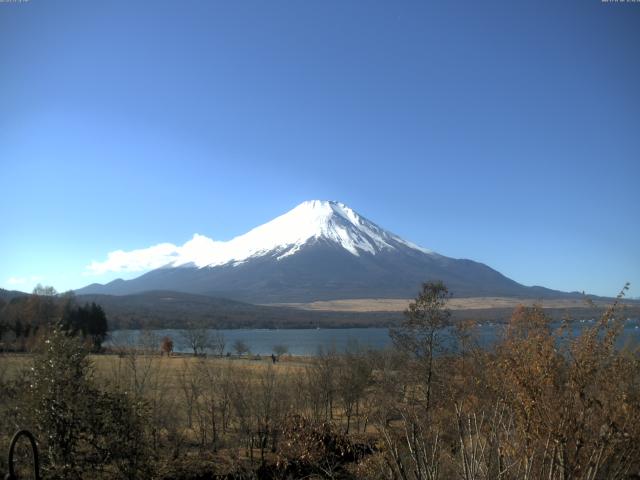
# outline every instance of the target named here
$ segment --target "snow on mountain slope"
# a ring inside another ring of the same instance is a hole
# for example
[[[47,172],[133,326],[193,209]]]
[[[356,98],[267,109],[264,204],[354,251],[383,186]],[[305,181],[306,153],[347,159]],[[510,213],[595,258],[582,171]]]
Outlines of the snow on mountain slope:
[[[381,228],[340,202],[307,201],[279,217],[227,242],[214,241],[199,234],[183,245],[161,244],[145,250],[129,252],[111,252],[106,262],[96,263],[91,269],[98,272],[130,265],[146,265],[148,272],[129,280],[115,280],[105,285],[93,284],[78,290],[77,294],[98,294],[123,295],[158,290],[210,295],[253,303],[278,303],[357,298],[413,298],[422,281],[444,281],[455,296],[514,296],[542,298],[565,294],[544,289],[523,286],[484,264],[470,260],[449,258],[419,247]]]
[[[313,240],[324,239],[340,246],[353,255],[358,256],[362,253],[375,254],[383,250],[393,250],[407,247],[428,254],[432,253],[384,230],[358,214],[346,205],[336,202],[313,200],[304,202],[293,209],[277,218],[227,242],[215,241],[197,234],[183,246],[177,248],[176,257],[167,267],[175,267],[191,265],[198,267],[225,265],[231,263],[238,265],[250,258],[271,254],[279,260],[296,253],[306,244]]]

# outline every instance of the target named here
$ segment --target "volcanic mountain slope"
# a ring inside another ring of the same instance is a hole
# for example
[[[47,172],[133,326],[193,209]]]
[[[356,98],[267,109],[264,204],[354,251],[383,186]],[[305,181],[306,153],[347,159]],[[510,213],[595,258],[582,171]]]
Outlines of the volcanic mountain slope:
[[[420,247],[385,230],[342,203],[316,200],[302,203],[287,213],[227,242],[219,242],[197,235],[182,247],[176,247],[167,265],[131,280],[116,280],[105,285],[92,284],[76,292],[80,294],[101,294],[124,295],[153,290],[170,290],[223,297],[256,303],[293,302],[355,298],[410,298],[415,296],[422,282],[429,280],[442,280],[455,296],[515,296],[533,298],[560,297],[570,295],[540,287],[525,287],[483,264],[471,260],[449,258]]]

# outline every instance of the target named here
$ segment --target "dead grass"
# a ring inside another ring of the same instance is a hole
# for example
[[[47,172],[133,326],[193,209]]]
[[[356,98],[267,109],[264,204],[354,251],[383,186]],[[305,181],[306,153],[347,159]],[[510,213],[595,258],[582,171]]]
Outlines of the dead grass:
[[[250,357],[197,358],[189,355],[175,355],[170,357],[155,355],[138,355],[135,360],[139,371],[144,371],[145,366],[149,365],[152,369],[161,371],[163,378],[167,380],[166,386],[170,389],[178,388],[180,375],[196,370],[188,367],[194,366],[200,362],[205,362],[213,367],[217,366],[221,368],[231,366],[241,375],[254,376],[272,366],[272,361],[270,357],[263,357],[258,360]],[[0,379],[10,379],[24,374],[25,370],[31,367],[34,356],[30,354],[0,354]],[[115,354],[93,355],[89,357],[93,364],[97,379],[108,381],[113,375],[128,359]],[[294,357],[286,356],[274,365],[276,374],[291,375],[300,374],[312,359],[304,357]]]
[[[520,305],[529,306],[540,304],[545,308],[583,308],[588,306],[584,299],[580,298],[574,299],[551,299],[547,300],[503,297],[472,297],[468,298],[455,298],[448,301],[447,306],[452,310],[472,310],[479,309],[514,308]],[[319,301],[307,303],[282,303],[274,305],[292,307],[306,310],[319,311],[358,312],[402,312],[407,308],[412,299],[346,299],[342,300]],[[596,304],[606,305],[607,301],[597,301]]]

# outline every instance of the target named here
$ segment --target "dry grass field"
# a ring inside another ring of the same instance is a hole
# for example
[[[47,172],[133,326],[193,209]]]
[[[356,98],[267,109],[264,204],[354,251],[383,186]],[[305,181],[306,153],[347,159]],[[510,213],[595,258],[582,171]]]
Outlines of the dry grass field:
[[[469,298],[453,298],[448,301],[447,307],[452,310],[475,310],[479,309],[514,308],[520,305],[530,306],[534,304],[539,304],[546,308],[562,309],[567,308],[579,308],[589,306],[583,298],[573,299],[556,299],[544,300],[501,297],[471,297]],[[276,304],[280,306],[285,306],[315,311],[364,312],[402,312],[407,308],[412,299],[345,299],[341,300],[319,301],[308,303],[290,303]],[[596,301],[596,305],[605,305],[611,302],[603,301]]]
[[[130,370],[131,362],[135,362],[137,372],[153,371],[154,375],[160,374],[166,387],[171,390],[178,388],[184,376],[188,377],[196,371],[195,367],[204,365],[211,368],[219,368],[232,367],[237,375],[250,377],[273,367],[276,374],[285,376],[300,374],[313,360],[309,358],[296,356],[283,356],[274,366],[270,357],[266,356],[258,357],[209,357],[203,358],[190,355],[178,355],[166,356],[152,355],[120,356],[116,354],[89,355],[97,381],[111,382],[119,376],[125,367]],[[0,354],[0,379],[10,379],[22,374],[31,367],[34,356],[30,354],[11,354]]]

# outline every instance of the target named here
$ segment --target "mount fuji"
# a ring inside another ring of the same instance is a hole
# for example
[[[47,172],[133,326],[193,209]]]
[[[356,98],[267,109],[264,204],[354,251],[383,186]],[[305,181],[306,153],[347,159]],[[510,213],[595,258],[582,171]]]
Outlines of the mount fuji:
[[[386,230],[339,202],[314,200],[302,203],[290,211],[227,242],[215,241],[197,234],[182,247],[175,247],[169,254],[168,264],[130,280],[118,279],[106,284],[93,284],[75,291],[79,294],[127,295],[155,290],[167,290],[216,296],[255,303],[278,303],[363,298],[410,298],[415,296],[422,282],[441,279],[456,297],[503,296],[534,298],[569,296],[569,294],[540,287],[525,287],[484,264],[470,260],[450,258],[411,243]]]

